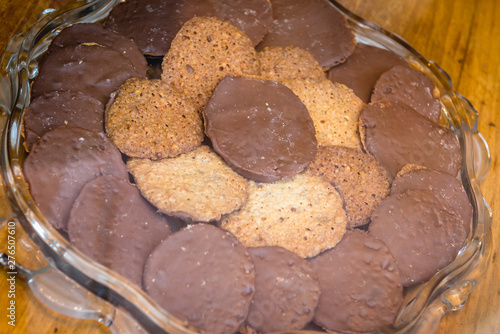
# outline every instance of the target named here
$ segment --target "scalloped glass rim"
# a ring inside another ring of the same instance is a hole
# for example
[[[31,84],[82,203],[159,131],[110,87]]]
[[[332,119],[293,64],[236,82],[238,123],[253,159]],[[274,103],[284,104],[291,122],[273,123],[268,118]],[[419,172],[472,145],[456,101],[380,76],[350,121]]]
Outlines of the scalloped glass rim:
[[[39,21],[29,30],[13,38],[2,58],[0,101],[6,123],[2,136],[1,164],[2,174],[14,215],[52,265],[76,282],[99,297],[132,315],[142,327],[151,332],[182,333],[196,332],[163,310],[144,292],[115,273],[91,260],[70,245],[43,216],[33,202],[20,167],[25,156],[20,137],[22,111],[29,102],[29,82],[37,73],[36,59],[45,51],[52,38],[65,26],[78,22],[93,22],[101,20],[119,0],[97,0],[93,1],[80,1],[69,7],[56,11],[46,10]],[[478,114],[468,100],[454,91],[449,76],[436,64],[426,59],[401,38],[354,14],[335,1],[331,0],[332,5],[345,15],[359,42],[370,44],[389,49],[407,59],[410,64],[427,74],[434,82],[441,93],[442,110],[449,127],[456,133],[461,145],[463,160],[460,176],[474,209],[472,233],[456,260],[433,277],[430,281],[406,291],[404,305],[395,323],[389,328],[384,329],[383,333],[425,333],[438,324],[441,317],[446,311],[459,309],[487,268],[491,251],[491,210],[482,195],[479,185],[489,169],[490,157],[487,145],[477,129]]]

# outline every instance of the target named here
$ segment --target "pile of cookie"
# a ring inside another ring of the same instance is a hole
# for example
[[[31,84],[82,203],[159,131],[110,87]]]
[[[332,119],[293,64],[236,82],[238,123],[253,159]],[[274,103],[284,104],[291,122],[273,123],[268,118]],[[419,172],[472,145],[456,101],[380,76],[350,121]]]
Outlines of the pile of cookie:
[[[457,176],[461,166],[460,144],[452,131],[440,124],[441,104],[432,81],[392,51],[357,42],[343,15],[325,0],[180,1],[128,0],[115,6],[104,23],[74,24],[59,32],[40,61],[38,75],[32,84],[31,101],[23,117],[23,133],[28,154],[23,167],[33,197],[42,214],[82,252],[141,287],[166,310],[195,329],[212,333],[262,333],[320,327],[329,331],[360,333],[376,331],[393,323],[403,302],[403,289],[424,282],[454,260],[470,232],[472,207]]]

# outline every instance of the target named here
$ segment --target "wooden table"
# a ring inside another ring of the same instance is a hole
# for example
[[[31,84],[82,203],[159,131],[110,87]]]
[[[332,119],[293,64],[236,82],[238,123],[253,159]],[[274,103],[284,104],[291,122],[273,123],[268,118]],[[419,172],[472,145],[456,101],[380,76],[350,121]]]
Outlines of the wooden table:
[[[445,315],[438,329],[438,334],[477,334],[500,333],[500,266],[495,259],[499,251],[500,219],[500,167],[498,163],[498,148],[500,144],[500,30],[500,7],[496,0],[404,0],[340,0],[343,4],[356,13],[403,37],[427,58],[435,61],[449,73],[457,91],[469,98],[480,114],[479,129],[489,144],[492,152],[492,167],[481,188],[486,199],[490,204],[494,213],[493,232],[494,249],[492,261],[487,274],[473,292],[463,309],[453,314]],[[5,292],[8,288],[5,271],[0,271],[0,333],[108,333],[107,329],[97,322],[76,320],[62,316],[48,309],[38,302],[20,279],[16,285],[17,325],[14,329],[7,325]],[[31,25],[45,7],[57,8],[73,0],[0,0],[0,54],[4,50],[9,39],[18,32]]]

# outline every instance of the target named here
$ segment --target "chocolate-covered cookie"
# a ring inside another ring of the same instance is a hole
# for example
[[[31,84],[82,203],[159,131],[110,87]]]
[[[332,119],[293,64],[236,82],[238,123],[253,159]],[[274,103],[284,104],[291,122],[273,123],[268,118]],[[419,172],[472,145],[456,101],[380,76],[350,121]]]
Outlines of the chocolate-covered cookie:
[[[103,123],[104,105],[99,101],[92,97],[80,92],[66,91],[54,91],[38,97],[32,100],[23,115],[23,129],[25,140],[25,146],[29,151],[32,145],[44,134],[48,131],[59,126],[75,126],[98,132],[103,132]]]
[[[95,44],[111,48],[118,51],[129,60],[139,73],[145,73],[147,66],[147,61],[143,54],[132,40],[122,35],[105,28],[102,24],[96,23],[81,23],[72,25],[63,29],[52,41],[48,48],[47,53],[48,54],[60,48],[82,44],[90,45]]]
[[[226,77],[220,82],[203,111],[207,136],[211,139],[215,151],[220,154],[231,167],[240,174],[250,179],[262,182],[268,182],[291,177],[305,168],[313,160],[317,145],[314,126],[313,122],[305,106],[300,100],[289,88],[278,82],[238,77]]]
[[[110,175],[104,175],[91,180],[82,188],[71,209],[67,228],[71,244],[94,260],[124,276],[142,288],[142,280],[143,268],[147,257],[159,243],[170,235],[170,229],[166,217],[157,213],[154,207],[142,198],[137,188],[124,179],[120,179]]]
[[[395,194],[402,193],[409,189],[426,189],[435,191],[440,197],[444,199],[447,203],[462,219],[467,234],[469,236],[473,212],[473,208],[461,182],[455,177],[451,175],[437,171],[428,169],[414,169],[396,177],[391,186],[391,194]]]
[[[401,277],[403,286],[410,286],[427,281],[440,270],[453,261],[466,240],[466,230],[461,218],[435,190],[410,189],[402,193],[392,194],[382,201],[372,214],[369,229],[369,233],[384,241],[396,259]]]
[[[347,23],[345,17],[326,0],[310,0],[306,1],[298,0],[272,0],[273,19],[273,23],[268,33],[263,40],[258,46],[259,50],[268,46],[297,46],[311,53],[318,61],[323,68],[327,69],[345,61],[345,59],[351,55],[355,47],[355,42],[354,35]]]
[[[311,260],[311,262],[320,282],[321,292],[319,303],[315,313],[314,322],[329,331],[348,333],[361,333],[374,332],[393,323],[403,301],[403,291],[397,266],[395,259],[387,247],[382,241],[363,231],[355,229],[347,232],[344,237],[335,248],[326,251]]]
[[[194,224],[173,234],[161,243],[150,255],[145,265],[143,283],[145,291],[167,311],[200,331],[218,334],[235,333],[246,318],[254,292],[255,276],[254,264],[245,247],[233,236],[228,232],[207,224]]]
[[[66,230],[67,223],[72,205],[84,185],[89,181],[100,175],[113,175],[119,178],[128,179],[128,174],[120,153],[103,132],[99,133],[76,127],[67,126],[54,128],[46,133],[33,146],[23,165],[24,174],[29,184],[30,192],[35,202],[49,222],[56,228]]]
[[[81,44],[77,46],[69,46],[54,51],[47,55],[40,67],[38,75],[34,81],[31,92],[33,98],[37,97],[49,92],[59,90],[66,90],[79,91],[95,98],[104,104],[108,102],[110,95],[114,91],[129,78],[134,77],[145,77],[147,71],[139,72],[127,58],[120,52],[105,46]]]
[[[296,254],[280,247],[265,247],[247,248],[254,262],[256,275],[255,292],[249,312],[247,323],[251,328],[259,333],[267,333],[301,329],[312,320],[319,299],[320,291],[319,283],[311,264]]]
[[[366,44],[358,43],[354,51],[344,63],[334,67],[329,70],[327,76],[332,82],[336,82],[344,84],[353,90],[356,95],[365,103],[368,103],[374,87],[378,79],[384,72],[397,65],[409,67],[408,63],[401,57],[392,51]]]
[[[402,167],[408,164],[423,166],[456,176],[461,166],[461,152],[458,140],[451,130],[438,124],[427,117],[420,114],[402,102],[387,100],[380,100],[365,106],[360,115],[360,133],[366,150],[375,157],[382,167],[387,171],[388,177],[392,181]]]
[[[439,122],[441,111],[441,104],[438,98],[439,94],[431,79],[427,75],[420,71],[404,66],[395,66],[381,75],[375,84],[371,98],[371,102],[383,99],[387,99],[399,101],[404,103],[411,107],[419,113],[428,117],[435,122]]]

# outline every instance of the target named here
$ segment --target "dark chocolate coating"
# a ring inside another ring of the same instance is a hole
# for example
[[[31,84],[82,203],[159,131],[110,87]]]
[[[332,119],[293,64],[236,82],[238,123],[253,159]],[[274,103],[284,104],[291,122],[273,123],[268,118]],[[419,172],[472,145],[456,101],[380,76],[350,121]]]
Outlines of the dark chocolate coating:
[[[246,323],[253,329],[260,333],[266,333],[290,330],[300,330],[311,321],[314,315],[314,311],[319,301],[320,289],[317,277],[310,263],[296,254],[283,248],[275,246],[247,248],[255,265],[256,277],[255,292]]]
[[[311,260],[314,269],[318,276],[321,288],[320,301],[315,313],[314,322],[327,330],[345,333],[373,332],[393,323],[403,302],[403,291],[397,266],[395,259],[387,247],[382,241],[363,231],[356,229],[347,231],[340,243],[334,248],[326,251]]]
[[[453,261],[466,240],[466,231],[461,218],[435,191],[418,189],[391,195],[381,202],[372,215],[369,227],[369,233],[384,241],[396,259],[401,277],[402,284],[406,287],[427,281],[439,271]]]
[[[375,157],[380,164],[387,172],[388,178],[392,181],[402,167],[408,164],[413,164],[444,172],[456,176],[461,166],[461,154],[459,142],[452,131],[432,121],[401,102],[386,100],[380,100],[365,106],[362,110],[360,116],[360,133],[364,133],[366,150]]]
[[[44,134],[48,131],[59,126],[75,126],[98,132],[104,131],[103,125],[104,109],[104,105],[99,101],[92,97],[79,92],[65,91],[54,91],[38,97],[30,102],[23,116],[23,127],[25,139],[25,145],[29,151],[32,145]]]
[[[53,39],[47,51],[49,53],[61,48],[71,46],[76,46],[80,44],[96,44],[107,47],[118,51],[132,63],[138,73],[145,73],[147,69],[147,62],[145,57],[136,44],[130,39],[122,35],[108,29],[101,24],[97,23],[82,23],[75,24],[64,29]]]
[[[258,51],[268,46],[297,46],[311,53],[324,69],[327,69],[345,61],[353,52],[355,47],[355,42],[354,35],[347,23],[344,16],[326,0],[272,0],[273,19],[274,18],[272,26],[262,42],[258,46]]]
[[[382,74],[391,68],[396,65],[409,67],[408,63],[401,57],[394,52],[384,49],[366,44],[358,43],[352,55],[343,63],[330,69],[327,74],[329,80],[343,84],[351,88],[354,92],[363,102],[368,103],[374,87],[377,81]]]
[[[434,96],[435,87],[432,81],[427,75],[420,71],[404,66],[395,66],[381,75],[374,87],[371,97],[371,102],[383,99],[388,99],[403,102],[421,114],[428,117],[433,121],[438,122],[441,114],[441,105],[439,99]]]
[[[313,159],[317,149],[314,124],[306,108],[299,98],[288,88],[282,84],[277,82],[238,77],[226,77],[218,85],[203,111],[207,136],[211,139],[215,151],[220,154],[229,165],[239,174],[255,181],[268,182],[290,177],[303,170]]]
[[[245,247],[231,234],[212,225],[202,223],[189,226],[173,234],[161,243],[151,254],[147,260],[144,272],[143,283],[145,291],[160,304],[163,308],[175,316],[201,331],[217,334],[235,333],[246,318],[250,304],[254,294],[255,274],[254,264]]]
[[[30,193],[41,211],[47,219],[55,228],[66,230],[67,222],[72,205],[84,185],[89,181],[100,175],[114,175],[119,178],[128,179],[128,174],[120,152],[107,137],[103,132],[99,133],[76,127],[67,126],[54,128],[46,133],[33,146],[23,165],[24,174],[29,184]]]
[[[461,218],[466,231],[466,235],[469,235],[472,222],[473,210],[472,206],[461,182],[455,177],[448,174],[428,169],[416,169],[395,178],[391,188],[391,194],[395,194],[402,193],[409,189],[426,189],[435,191],[440,197],[444,199],[447,203]]]
[[[144,54],[154,56],[164,56],[170,48],[171,42],[184,23],[195,16],[216,16],[215,11],[210,1],[204,0],[147,0],[129,0],[120,3],[112,9],[105,23],[106,27],[123,35],[133,40]]]
[[[73,204],[70,214],[67,228],[71,244],[94,260],[115,271],[142,288],[142,280],[143,268],[147,257],[159,243],[170,235],[170,229],[166,217],[158,213],[141,195],[138,189],[126,180],[117,178],[109,175],[104,175],[89,181],[83,188]]]
[[[119,52],[110,48],[96,45],[90,45],[80,44],[80,45],[67,47],[56,50],[47,55],[40,67],[38,75],[33,83],[31,94],[35,98],[49,92],[59,90],[64,90],[79,91],[95,98],[105,105],[108,101],[111,93],[117,90],[128,78],[135,77],[145,78],[146,72],[141,73],[137,71],[130,61]]]

